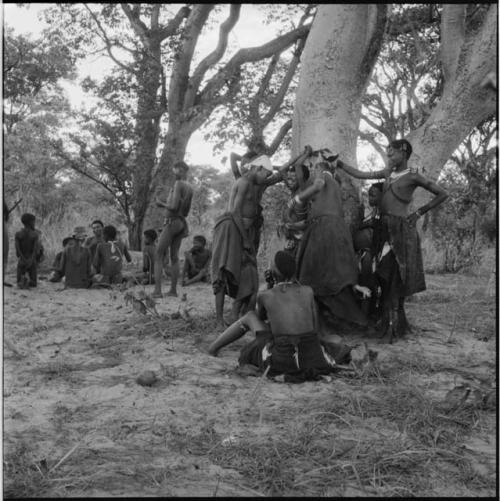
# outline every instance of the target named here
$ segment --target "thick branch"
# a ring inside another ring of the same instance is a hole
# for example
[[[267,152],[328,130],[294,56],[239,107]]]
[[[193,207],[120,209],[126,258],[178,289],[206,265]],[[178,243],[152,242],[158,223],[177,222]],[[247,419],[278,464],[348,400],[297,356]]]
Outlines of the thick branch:
[[[384,158],[385,160],[385,151],[383,147],[377,142],[375,140],[372,134],[366,132],[360,131],[359,130],[358,135],[361,139],[366,141],[379,153],[383,160]]]
[[[240,4],[231,4],[230,9],[230,13],[227,19],[220,26],[218,43],[216,49],[201,61],[191,77],[185,99],[184,109],[186,109],[193,105],[197,93],[202,80],[208,69],[220,61],[226,50],[228,41],[229,34],[236,24],[239,18],[241,6]]]
[[[299,39],[307,37],[311,25],[309,24],[298,28],[286,34],[282,35],[267,43],[257,47],[241,49],[231,58],[229,62],[214,75],[207,83],[202,91],[200,96],[203,103],[208,103],[220,90],[228,79],[237,72],[242,65],[246,63],[253,62],[270,57],[276,53],[284,50],[289,47]]]
[[[148,28],[140,18],[139,8],[132,10],[127,3],[120,3],[123,11],[129,20],[132,27],[137,36],[138,36],[146,47],[150,46],[149,45],[150,34]]]
[[[272,155],[275,153],[285,137],[287,133],[291,130],[292,126],[292,119],[289,119],[282,125],[269,147],[268,150],[268,155]]]
[[[185,32],[182,37],[183,42],[175,55],[175,59],[172,72],[169,89],[169,111],[171,115],[182,110],[184,101],[185,94],[188,88],[189,74],[190,67],[194,51],[201,31],[211,11],[214,7],[214,4],[196,4],[190,14],[186,23]]]
[[[443,71],[444,79],[446,83],[452,80],[457,67],[459,55],[462,48],[465,35],[465,22],[466,4],[444,4],[442,12],[441,29],[441,60]]]
[[[269,124],[277,112],[282,103],[291,82],[295,74],[298,65],[300,61],[300,57],[305,44],[305,39],[300,39],[298,42],[298,46],[294,52],[293,57],[288,68],[279,90],[274,99],[266,115],[263,119],[263,123],[264,127]]]
[[[372,120],[367,116],[365,114],[361,114],[361,118],[370,126],[388,138],[390,137],[390,131],[382,124],[378,124]]]
[[[168,23],[165,27],[159,29],[158,34],[160,41],[161,41],[175,34],[183,20],[189,16],[191,12],[190,8],[184,5],[178,12]]]
[[[272,57],[265,74],[262,79],[258,90],[252,99],[249,104],[249,118],[250,122],[255,123],[260,123],[259,106],[263,99],[266,89],[267,89],[271,79],[281,55],[281,51]]]
[[[131,67],[123,63],[116,58],[112,52],[113,45],[109,39],[106,32],[103,27],[98,18],[92,10],[85,4],[83,4],[84,6],[90,14],[97,26],[100,33],[100,37],[105,43],[108,54],[113,61],[119,66],[126,71],[131,73],[135,73],[135,70]]]

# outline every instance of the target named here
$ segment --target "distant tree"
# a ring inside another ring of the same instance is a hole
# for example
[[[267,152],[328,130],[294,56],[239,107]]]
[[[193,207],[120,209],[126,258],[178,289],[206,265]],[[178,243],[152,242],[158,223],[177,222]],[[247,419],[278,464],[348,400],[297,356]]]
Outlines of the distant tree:
[[[19,210],[35,212],[40,222],[58,220],[74,198],[74,193],[71,197],[66,190],[62,189],[60,176],[66,165],[55,156],[50,145],[51,140],[59,134],[62,125],[70,116],[70,106],[59,85],[60,78],[73,78],[75,59],[57,34],[47,30],[37,39],[15,34],[7,25],[4,36],[3,101],[4,120],[3,125],[3,180],[4,196],[10,201],[22,199]]]
[[[205,126],[205,139],[216,140],[214,150],[219,152],[223,150],[228,141],[272,156],[279,148],[290,147],[293,108],[293,104],[298,78],[298,70],[305,41],[302,37],[288,50],[276,53],[270,58],[242,68],[239,89],[229,102],[215,111]],[[284,27],[288,25],[290,30],[302,26],[311,20],[317,7],[313,4],[268,5],[268,23],[280,21],[283,27],[281,31],[286,31]],[[298,19],[297,26],[291,21],[294,17]]]
[[[238,89],[243,65],[271,57],[291,46],[298,40],[307,36],[309,24],[292,30],[259,47],[241,49],[230,57],[226,56],[229,35],[238,21],[242,6],[238,4],[226,6],[211,4],[198,4],[173,7],[167,4],[123,4],[61,4],[46,11],[46,21],[61,27],[72,44],[85,42],[90,49],[96,38],[101,42],[96,52],[104,52],[125,72],[132,78],[135,97],[133,101],[135,145],[135,166],[132,177],[132,245],[136,246],[139,241],[143,225],[154,226],[161,224],[162,218],[152,202],[172,181],[171,166],[177,161],[183,159],[190,136],[204,124],[217,107],[228,102]],[[206,29],[213,29],[218,23],[219,37],[216,47],[201,60],[197,53],[201,32]],[[222,11],[227,11],[227,18],[219,24],[216,20]],[[166,130],[162,134],[161,127],[163,122]]]
[[[30,116],[40,111],[44,106],[51,107],[62,103],[61,90],[58,83],[61,78],[73,78],[75,74],[75,57],[59,37],[58,33],[46,30],[39,39],[32,39],[23,35],[15,35],[12,27],[6,26],[4,35],[3,54],[3,120],[4,134],[12,133],[16,125]]]

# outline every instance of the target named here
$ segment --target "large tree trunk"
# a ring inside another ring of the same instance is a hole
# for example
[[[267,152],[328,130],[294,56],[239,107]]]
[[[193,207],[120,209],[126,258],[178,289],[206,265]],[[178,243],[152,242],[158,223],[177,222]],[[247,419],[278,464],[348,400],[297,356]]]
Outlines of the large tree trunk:
[[[295,156],[307,143],[314,149],[328,147],[349,164],[356,165],[356,153],[357,139],[361,110],[361,101],[382,42],[387,14],[387,6],[372,4],[324,4],[319,6],[302,55],[302,65],[294,112],[292,149]],[[359,187],[355,181],[341,173],[344,198],[344,215],[352,230],[359,220],[360,212]]]
[[[153,52],[154,58],[149,54],[144,54],[138,77],[138,86],[139,90],[137,110],[137,120],[135,130],[137,141],[135,164],[133,175],[133,195],[132,199],[133,223],[131,228],[129,228],[131,249],[140,251],[141,245],[144,217],[151,198],[151,184],[153,171],[155,164],[159,130],[159,116],[162,112],[157,110],[157,93],[160,85],[161,67],[159,62],[160,52],[160,46],[158,42]]]
[[[444,165],[473,128],[496,112],[496,92],[482,88],[481,83],[490,72],[495,70],[497,58],[497,5],[491,5],[480,28],[476,33],[467,33],[465,27],[465,4],[443,6],[441,26],[441,58],[445,80],[442,98],[424,124],[408,136],[414,150],[409,165],[417,168],[430,178],[437,179]],[[424,205],[431,195],[424,190],[417,190],[414,199],[414,207]]]
[[[162,228],[165,216],[165,209],[156,207],[154,203],[155,198],[157,197],[165,201],[170,190],[173,186],[175,180],[172,172],[172,168],[175,163],[184,159],[187,145],[193,132],[176,124],[171,122],[163,143],[163,149],[150,189],[151,196],[149,200],[149,205],[145,213],[143,226],[145,229],[152,228]]]

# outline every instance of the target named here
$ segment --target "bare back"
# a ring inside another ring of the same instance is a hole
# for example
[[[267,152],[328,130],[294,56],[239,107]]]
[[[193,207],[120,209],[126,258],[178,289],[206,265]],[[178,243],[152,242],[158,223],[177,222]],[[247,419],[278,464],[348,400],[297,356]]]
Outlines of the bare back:
[[[167,209],[167,217],[173,217],[178,216],[187,217],[190,211],[193,194],[193,189],[189,184],[182,180],[176,180],[171,194],[169,195],[169,199],[172,197],[176,190],[179,190],[179,202],[178,207],[175,211]]]
[[[258,314],[263,320],[268,319],[270,324],[272,333],[275,335],[283,334],[292,335],[298,335],[315,331],[317,326],[316,317],[316,309],[312,287],[295,284],[287,284],[277,285],[273,288],[259,293],[257,300],[257,304]]]
[[[24,228],[15,234],[16,249],[21,257],[28,259],[32,257],[37,251],[39,243],[39,235],[37,231],[30,229]]]
[[[310,218],[325,215],[343,216],[341,191],[338,182],[333,177],[331,173],[327,171],[324,171],[317,175],[325,181],[322,189],[312,197],[311,201]]]

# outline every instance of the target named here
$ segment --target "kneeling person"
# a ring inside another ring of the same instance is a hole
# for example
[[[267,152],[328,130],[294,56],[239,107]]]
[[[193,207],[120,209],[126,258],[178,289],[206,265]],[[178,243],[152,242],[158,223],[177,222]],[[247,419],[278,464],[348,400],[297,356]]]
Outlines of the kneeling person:
[[[273,288],[260,292],[257,299],[257,312],[251,311],[231,325],[209,348],[209,353],[215,356],[221,348],[241,337],[250,329],[255,333],[256,339],[242,348],[239,359],[240,365],[250,364],[258,367],[262,370],[269,366],[269,376],[285,374],[285,380],[296,382],[316,379],[333,371],[336,364],[349,359],[349,347],[320,342],[317,332],[318,325],[316,305],[312,288],[308,286],[303,286],[291,280],[295,273],[295,262],[292,256],[282,250],[275,255],[272,271],[276,284]]]
[[[209,270],[211,258],[211,253],[209,249],[206,249],[206,238],[202,235],[197,235],[193,237],[193,246],[190,251],[185,252],[185,259],[182,278],[182,285],[185,286],[201,281],[205,282],[209,281]]]

